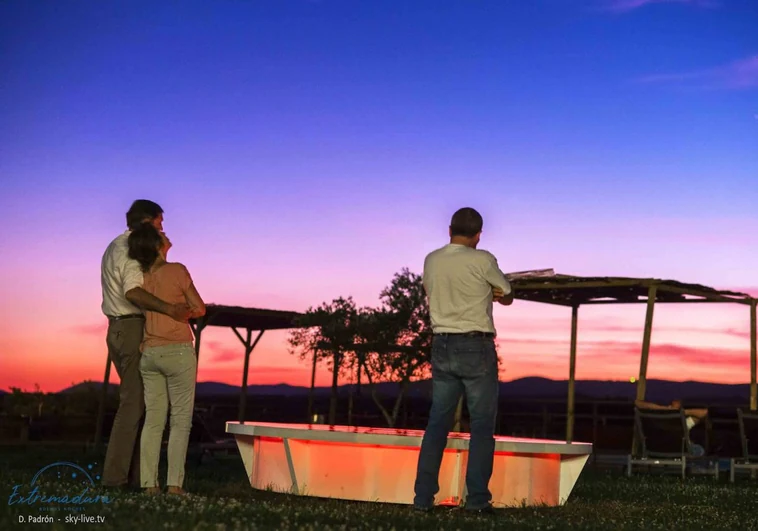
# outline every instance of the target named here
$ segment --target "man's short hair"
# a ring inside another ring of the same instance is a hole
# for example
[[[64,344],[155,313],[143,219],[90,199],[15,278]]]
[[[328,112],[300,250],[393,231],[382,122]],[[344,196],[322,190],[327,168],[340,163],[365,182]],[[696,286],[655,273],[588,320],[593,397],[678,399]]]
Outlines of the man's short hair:
[[[133,202],[129,210],[126,214],[126,222],[129,229],[134,230],[147,220],[151,220],[161,215],[164,211],[158,204],[152,201],[144,199],[138,199]]]
[[[472,238],[481,232],[483,227],[483,217],[474,209],[469,207],[465,207],[460,209],[453,214],[450,226],[451,236],[459,236]]]

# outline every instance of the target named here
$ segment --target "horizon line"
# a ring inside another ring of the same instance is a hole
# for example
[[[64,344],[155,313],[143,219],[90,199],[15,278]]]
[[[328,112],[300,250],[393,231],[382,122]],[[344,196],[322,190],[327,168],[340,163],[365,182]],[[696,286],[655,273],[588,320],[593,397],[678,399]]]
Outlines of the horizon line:
[[[685,384],[689,383],[696,384],[730,386],[750,386],[750,382],[741,383],[711,382],[696,380],[675,380],[656,378],[647,378],[645,382],[660,382]],[[511,383],[529,379],[538,379],[562,383],[568,383],[568,379],[554,379],[536,375],[534,376],[525,376],[509,380],[499,380],[499,383]],[[311,389],[306,385],[296,385],[283,382],[272,384],[249,384],[246,388],[275,387],[285,386],[290,388]],[[89,384],[102,386],[103,381],[85,380],[80,382],[72,384],[57,391],[42,391],[46,394],[55,394],[72,389],[77,386]],[[598,382],[637,385],[637,379],[633,380],[627,379],[622,380],[582,379],[576,379],[574,383],[585,382]],[[208,380],[206,381],[197,381],[196,384],[216,384],[239,389],[243,387],[238,384],[230,384],[220,381]],[[357,387],[357,383],[346,383],[337,385],[337,388]],[[408,383],[429,382],[432,378],[427,378],[412,381]],[[331,389],[331,385],[315,386],[314,389]],[[398,382],[378,382],[374,385],[400,384]],[[0,389],[0,393],[10,393],[14,392],[10,389]],[[24,393],[32,393],[36,391],[20,389]],[[119,383],[108,382],[110,386],[119,386]],[[369,383],[363,383],[363,387],[369,387]]]

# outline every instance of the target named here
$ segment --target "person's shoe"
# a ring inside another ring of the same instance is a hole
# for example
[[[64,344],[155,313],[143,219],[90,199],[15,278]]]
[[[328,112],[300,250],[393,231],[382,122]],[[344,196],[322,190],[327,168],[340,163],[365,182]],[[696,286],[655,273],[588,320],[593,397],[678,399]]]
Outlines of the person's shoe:
[[[414,503],[413,508],[414,511],[427,513],[431,512],[434,506],[429,506],[415,505]]]
[[[486,506],[481,508],[474,508],[464,507],[464,511],[470,514],[492,515],[496,512],[494,508],[490,503]]]
[[[184,496],[189,496],[189,493],[185,491],[180,487],[176,486],[169,486],[167,490],[167,493],[171,495]]]
[[[155,496],[160,495],[161,491],[160,487],[148,487],[143,489],[144,493],[151,496]]]

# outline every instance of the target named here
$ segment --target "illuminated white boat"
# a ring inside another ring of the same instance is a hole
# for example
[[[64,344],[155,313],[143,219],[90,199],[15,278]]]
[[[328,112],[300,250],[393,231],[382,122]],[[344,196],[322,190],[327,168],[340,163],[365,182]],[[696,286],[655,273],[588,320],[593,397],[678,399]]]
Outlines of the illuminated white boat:
[[[310,496],[403,504],[413,504],[416,469],[423,431],[357,427],[249,422],[226,422],[226,432],[234,435],[252,488]],[[592,444],[497,436],[493,472],[490,484],[494,507],[523,505],[561,505],[565,503],[592,451]],[[456,505],[465,501],[465,479],[469,440],[469,433],[450,433],[443,459],[439,477],[440,490],[434,503]]]

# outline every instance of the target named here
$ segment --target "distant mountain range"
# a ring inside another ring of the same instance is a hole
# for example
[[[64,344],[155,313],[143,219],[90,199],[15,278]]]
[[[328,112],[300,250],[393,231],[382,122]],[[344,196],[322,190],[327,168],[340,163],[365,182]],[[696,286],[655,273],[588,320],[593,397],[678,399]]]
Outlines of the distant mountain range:
[[[662,380],[647,380],[647,400],[662,403],[667,403],[674,399],[701,401],[723,401],[746,400],[749,396],[749,384],[722,384],[691,381],[677,382]],[[522,398],[547,398],[564,399],[567,394],[568,382],[564,380],[554,380],[537,377],[527,377],[499,384],[501,397]],[[636,394],[636,385],[625,381],[582,380],[575,383],[576,398],[613,399],[633,400]],[[248,387],[248,395],[293,397],[309,395],[309,388],[284,384],[275,385],[252,385]],[[197,396],[226,396],[239,394],[240,390],[239,386],[216,382],[198,382],[197,387]],[[407,392],[409,397],[431,397],[431,381],[425,380],[411,383]],[[101,382],[82,382],[59,392],[64,393],[100,391]],[[393,383],[376,384],[379,395],[390,396],[397,394],[398,385]],[[331,387],[317,387],[314,392],[319,396],[330,395]],[[351,385],[342,385],[339,389],[339,394],[348,394]],[[116,392],[118,385],[110,384],[110,392]]]

